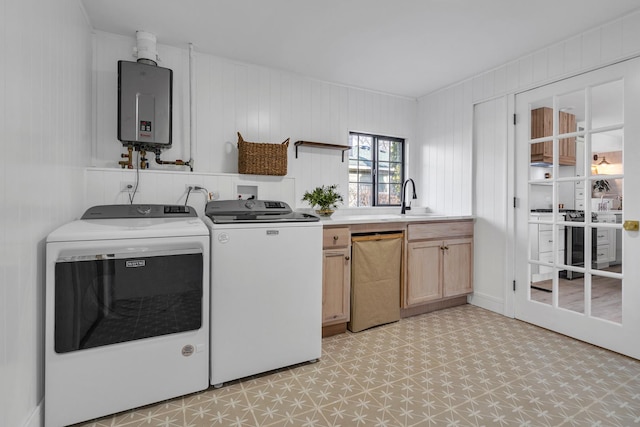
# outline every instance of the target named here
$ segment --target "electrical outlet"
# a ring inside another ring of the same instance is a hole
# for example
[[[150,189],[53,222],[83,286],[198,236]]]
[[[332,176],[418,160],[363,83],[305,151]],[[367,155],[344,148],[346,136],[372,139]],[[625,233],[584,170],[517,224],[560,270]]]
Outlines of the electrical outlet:
[[[120,184],[120,191],[123,192],[133,193],[133,192],[135,188],[135,182],[123,181]],[[140,193],[140,191],[139,187],[136,191],[136,192]]]
[[[191,192],[198,191],[200,191],[195,189],[197,187],[202,187],[202,185],[198,184],[185,184],[185,192],[188,192],[191,187]]]

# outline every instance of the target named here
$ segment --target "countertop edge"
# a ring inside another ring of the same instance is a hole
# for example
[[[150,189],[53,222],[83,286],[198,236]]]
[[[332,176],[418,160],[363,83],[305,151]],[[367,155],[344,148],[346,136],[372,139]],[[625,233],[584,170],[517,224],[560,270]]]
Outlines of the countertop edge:
[[[321,218],[322,227],[328,227],[340,225],[373,224],[402,223],[413,223],[442,222],[452,221],[475,220],[476,216],[469,216],[465,215],[461,216],[437,215],[428,215],[424,216],[418,215],[415,216],[411,215],[400,217],[391,217],[382,219],[378,217],[366,218],[362,218],[367,215],[360,215],[354,216],[344,215],[346,216],[341,216],[325,218]]]

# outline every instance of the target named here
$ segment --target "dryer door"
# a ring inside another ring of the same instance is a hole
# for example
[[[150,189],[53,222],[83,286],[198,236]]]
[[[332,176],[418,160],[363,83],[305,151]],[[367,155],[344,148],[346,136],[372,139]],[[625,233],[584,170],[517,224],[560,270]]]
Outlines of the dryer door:
[[[127,249],[120,253],[62,253],[55,264],[55,343],[54,347],[57,354],[141,339],[199,329],[202,325],[203,271],[203,254],[200,248],[150,252]]]

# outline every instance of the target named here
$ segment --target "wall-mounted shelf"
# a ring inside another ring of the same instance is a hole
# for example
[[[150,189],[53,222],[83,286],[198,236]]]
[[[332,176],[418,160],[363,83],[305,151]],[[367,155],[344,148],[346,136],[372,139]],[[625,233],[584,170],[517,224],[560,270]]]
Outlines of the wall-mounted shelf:
[[[342,150],[342,162],[344,162],[344,152],[350,149],[352,147],[342,145],[323,143],[319,142],[301,141],[296,141],[294,144],[296,149],[295,150],[296,158],[298,158],[298,146],[307,146],[319,148],[331,149],[338,150]]]

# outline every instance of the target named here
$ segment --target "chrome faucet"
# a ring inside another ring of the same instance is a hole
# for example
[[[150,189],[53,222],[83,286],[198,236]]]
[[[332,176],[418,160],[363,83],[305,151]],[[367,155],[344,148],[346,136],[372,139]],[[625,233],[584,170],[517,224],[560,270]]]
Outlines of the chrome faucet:
[[[406,188],[407,185],[410,181],[412,185],[412,199],[417,199],[415,188],[415,182],[410,178],[406,180],[405,181],[402,186],[401,201],[401,214],[405,214],[406,210],[410,210],[411,208],[410,206],[406,206],[405,198]]]

